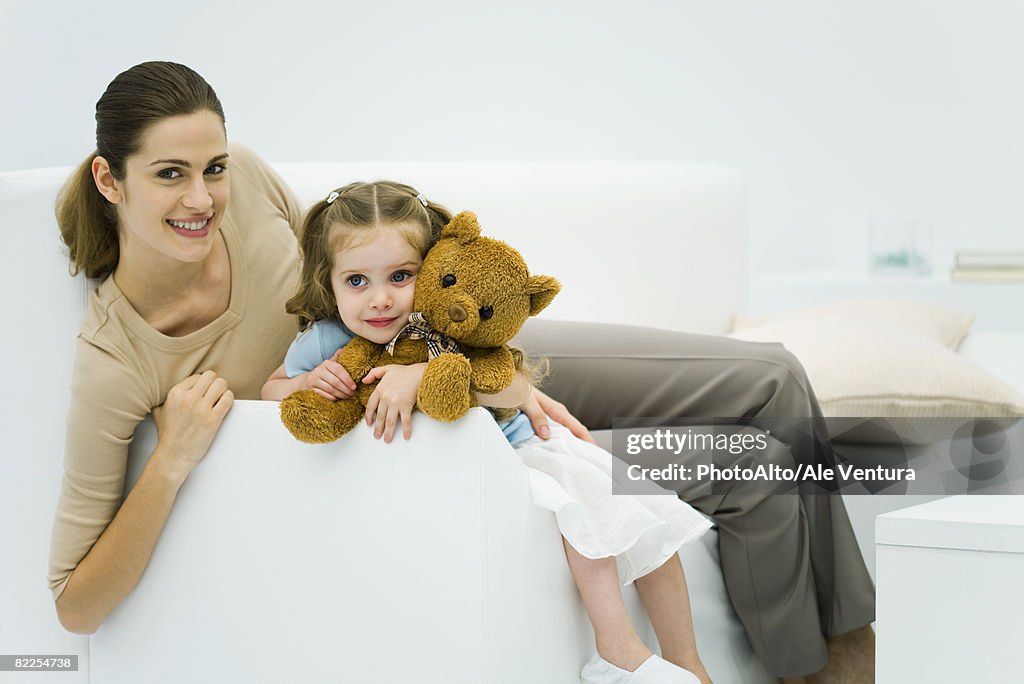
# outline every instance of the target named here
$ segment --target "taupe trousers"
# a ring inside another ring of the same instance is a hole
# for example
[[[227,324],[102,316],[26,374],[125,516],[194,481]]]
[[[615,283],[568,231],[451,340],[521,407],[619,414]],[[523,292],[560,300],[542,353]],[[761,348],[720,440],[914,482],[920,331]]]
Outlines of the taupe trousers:
[[[810,417],[809,430],[794,429],[788,434],[772,431],[785,448],[736,456],[737,462],[768,458],[786,468],[801,460],[831,460],[826,429],[818,404],[800,363],[781,346],[629,326],[530,320],[515,341],[528,352],[548,358],[552,368],[543,390],[566,405],[610,451],[612,418],[625,416],[743,418]],[[756,653],[770,674],[781,677],[806,675],[823,669],[829,655],[824,640],[874,621],[874,587],[863,561],[841,497],[826,495],[774,495],[751,492],[740,484],[728,491],[679,490],[679,496],[712,518],[718,527],[721,564],[727,591]]]

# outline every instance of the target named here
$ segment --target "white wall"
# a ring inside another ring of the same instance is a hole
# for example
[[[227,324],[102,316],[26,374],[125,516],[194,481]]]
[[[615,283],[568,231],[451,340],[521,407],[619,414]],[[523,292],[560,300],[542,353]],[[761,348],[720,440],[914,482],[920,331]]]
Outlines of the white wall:
[[[726,163],[742,171],[750,183],[752,268],[755,273],[822,265],[861,265],[866,250],[865,227],[869,217],[930,219],[934,227],[936,260],[948,263],[956,246],[1024,246],[1019,196],[1024,185],[1024,42],[1024,5],[1013,0],[722,1],[676,0],[604,3],[585,0],[496,3],[470,0],[258,3],[241,10],[193,0],[175,2],[34,3],[0,0],[0,169],[74,163],[92,149],[92,106],[111,77],[134,62],[157,58],[186,62],[208,77],[226,106],[230,134],[275,161],[347,159],[664,159]]]

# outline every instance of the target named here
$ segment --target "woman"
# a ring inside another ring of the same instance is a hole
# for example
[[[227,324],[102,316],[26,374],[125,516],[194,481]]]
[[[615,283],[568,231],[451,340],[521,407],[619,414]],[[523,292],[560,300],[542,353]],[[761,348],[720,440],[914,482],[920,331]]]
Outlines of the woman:
[[[149,62],[117,76],[97,104],[97,151],[75,171],[58,200],[58,221],[74,270],[102,281],[90,301],[77,343],[68,424],[64,481],[54,525],[49,578],[61,622],[68,630],[91,634],[140,578],[181,484],[204,455],[235,396],[257,398],[262,374],[272,370],[295,331],[282,307],[295,273],[293,226],[301,211],[285,188],[250,152],[227,148],[222,108],[212,89],[193,71],[176,65]],[[128,443],[137,424],[152,411],[160,435],[156,447],[130,496],[120,505]]]
[[[193,70],[171,63],[144,63],[117,76],[97,104],[97,149],[72,176],[58,201],[58,219],[74,270],[102,281],[92,297],[77,344],[68,427],[64,482],[55,520],[51,552],[50,581],[60,622],[71,631],[90,634],[131,590],[143,572],[182,483],[205,454],[234,398],[258,398],[260,385],[279,363],[296,330],[283,301],[293,291],[297,270],[294,231],[302,213],[288,190],[254,154],[226,143],[223,110],[211,87]],[[824,449],[819,411],[798,362],[773,348],[689,335],[606,326],[583,330],[537,321],[524,331],[521,343],[552,358],[553,392],[589,424],[607,428],[615,415],[814,416],[816,439],[793,441],[793,453]],[[816,672],[829,657],[823,640],[873,620],[873,593],[840,500],[825,496],[824,503],[792,497],[702,497],[680,494],[714,517],[722,532],[722,561],[730,593],[758,654],[770,671],[787,676]],[[151,411],[158,429],[158,443],[130,495],[121,503],[127,448],[136,425]],[[537,391],[523,408],[543,438],[548,417],[591,439],[565,406]],[[836,652],[824,674],[845,666],[850,636],[835,641]],[[752,569],[750,562],[766,555],[786,561]],[[637,350],[629,364],[615,348]]]

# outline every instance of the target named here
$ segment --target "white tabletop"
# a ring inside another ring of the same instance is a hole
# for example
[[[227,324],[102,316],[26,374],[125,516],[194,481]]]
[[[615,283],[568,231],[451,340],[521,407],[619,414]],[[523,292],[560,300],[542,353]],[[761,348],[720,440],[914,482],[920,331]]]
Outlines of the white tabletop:
[[[945,498],[881,515],[876,520],[876,544],[1016,553],[1024,553],[1024,496],[1006,495],[964,495]]]

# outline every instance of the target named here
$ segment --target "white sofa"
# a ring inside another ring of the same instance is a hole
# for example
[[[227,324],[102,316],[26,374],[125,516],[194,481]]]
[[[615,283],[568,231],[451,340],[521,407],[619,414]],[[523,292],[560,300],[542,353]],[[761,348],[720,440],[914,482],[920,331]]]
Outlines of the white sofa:
[[[141,583],[92,638],[65,633],[57,622],[45,581],[50,524],[61,477],[63,433],[73,341],[89,290],[87,282],[69,277],[53,217],[53,200],[68,168],[0,174],[0,209],[7,225],[11,259],[0,277],[12,323],[2,341],[9,376],[2,402],[5,444],[0,492],[0,530],[5,547],[0,567],[0,653],[79,655],[78,673],[4,673],[5,681],[113,683],[147,681],[571,682],[591,650],[591,631],[567,570],[552,515],[531,505],[523,470],[487,416],[476,411],[453,427],[416,417],[414,441],[384,445],[360,429],[336,444],[310,448],[292,441],[277,423],[275,403],[237,401],[206,458],[186,483]],[[519,246],[534,270],[559,276],[565,286],[546,317],[633,323],[704,332],[723,332],[731,315],[742,310],[746,283],[745,197],[738,176],[721,168],[678,164],[369,163],[277,166],[305,203],[347,180],[386,177],[408,181],[453,209],[473,208],[487,231]],[[716,683],[771,681],[755,660],[724,592],[713,532],[683,552],[701,652]],[[143,423],[133,445],[131,470],[137,472],[153,441],[152,426]],[[626,599],[638,615],[638,595],[629,587]]]

